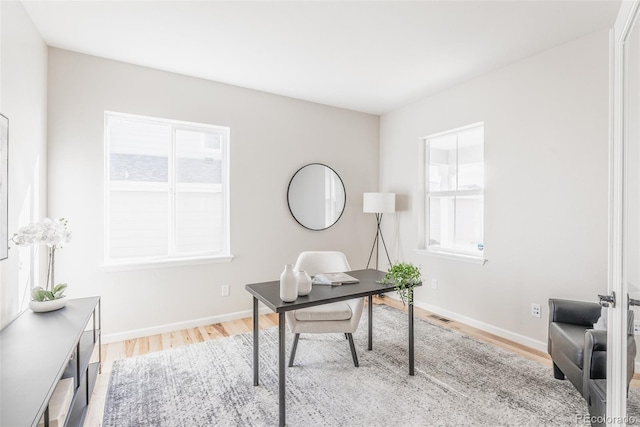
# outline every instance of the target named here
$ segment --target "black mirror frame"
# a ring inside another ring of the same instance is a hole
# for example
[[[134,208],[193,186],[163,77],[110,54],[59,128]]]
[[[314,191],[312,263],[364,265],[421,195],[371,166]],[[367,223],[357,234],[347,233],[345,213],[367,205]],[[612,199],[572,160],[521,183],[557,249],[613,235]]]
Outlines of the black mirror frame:
[[[316,163],[312,163],[306,164],[298,169],[293,175],[288,185],[287,192],[287,205],[291,215],[295,220],[298,224],[307,229],[313,231],[321,231],[326,230],[330,228],[338,222],[344,213],[346,206],[347,195],[345,186],[342,177],[332,168],[326,164],[314,162]],[[331,225],[321,228],[312,228],[300,222],[293,212],[291,207],[289,195],[290,191],[291,185],[297,174],[305,168],[312,165],[317,165],[325,167],[332,171],[338,178],[342,186],[344,195],[344,204],[340,213],[338,217]]]

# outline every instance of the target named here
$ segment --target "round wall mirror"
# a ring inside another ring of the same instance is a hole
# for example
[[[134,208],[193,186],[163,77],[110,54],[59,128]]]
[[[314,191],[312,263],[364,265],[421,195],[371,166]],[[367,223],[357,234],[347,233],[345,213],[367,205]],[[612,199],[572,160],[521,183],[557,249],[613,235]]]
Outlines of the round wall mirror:
[[[337,222],[344,211],[346,196],[344,185],[338,174],[331,168],[323,164],[314,163],[303,166],[293,176],[288,187],[287,199],[290,212],[296,221],[302,226],[311,230],[323,230],[329,228]]]

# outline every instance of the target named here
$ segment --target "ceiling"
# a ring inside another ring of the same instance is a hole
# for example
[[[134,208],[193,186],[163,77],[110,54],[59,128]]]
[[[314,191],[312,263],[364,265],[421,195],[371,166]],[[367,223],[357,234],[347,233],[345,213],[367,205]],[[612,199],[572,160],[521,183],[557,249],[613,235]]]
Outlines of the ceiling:
[[[382,114],[531,55],[613,25],[621,1],[614,0],[596,1],[481,1],[256,1],[39,1],[23,0],[23,4],[46,43],[50,46],[291,97],[374,114]]]

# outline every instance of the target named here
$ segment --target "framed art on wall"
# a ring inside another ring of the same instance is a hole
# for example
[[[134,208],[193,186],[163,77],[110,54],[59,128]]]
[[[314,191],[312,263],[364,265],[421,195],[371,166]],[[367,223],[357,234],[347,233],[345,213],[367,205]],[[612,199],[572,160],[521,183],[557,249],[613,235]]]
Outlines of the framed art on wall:
[[[8,128],[9,122],[8,118],[1,114],[0,115],[0,260],[8,258]]]

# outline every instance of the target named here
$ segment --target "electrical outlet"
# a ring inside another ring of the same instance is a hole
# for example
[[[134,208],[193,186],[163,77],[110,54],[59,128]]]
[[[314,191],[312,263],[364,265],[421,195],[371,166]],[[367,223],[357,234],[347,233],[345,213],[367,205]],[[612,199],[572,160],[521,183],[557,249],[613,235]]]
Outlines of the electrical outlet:
[[[438,287],[438,280],[436,279],[431,279],[431,288],[433,289],[437,289]]]
[[[225,296],[229,296],[230,294],[230,290],[229,285],[222,285],[221,289],[221,293],[223,297]]]
[[[539,304],[532,303],[531,306],[531,316],[534,317],[541,318],[541,305]]]
[[[634,335],[640,335],[640,320],[635,320],[634,323]]]

